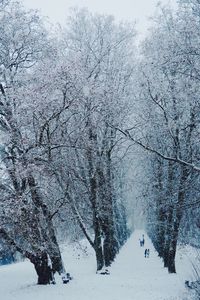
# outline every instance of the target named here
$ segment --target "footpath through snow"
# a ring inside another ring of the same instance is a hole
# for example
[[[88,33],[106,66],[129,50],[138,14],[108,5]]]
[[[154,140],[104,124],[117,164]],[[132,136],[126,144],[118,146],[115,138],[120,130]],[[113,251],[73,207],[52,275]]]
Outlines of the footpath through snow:
[[[145,243],[144,247],[140,247],[139,240],[144,232],[137,230],[131,237],[122,249],[112,266],[110,275],[95,275],[95,262],[94,255],[82,256],[78,250],[68,246],[64,250],[63,255],[66,265],[74,278],[68,285],[64,285],[57,280],[58,284],[47,286],[38,286],[35,284],[36,280],[35,272],[32,265],[28,262],[18,263],[13,265],[0,267],[0,300],[53,300],[106,300],[188,300],[189,296],[184,286],[184,282],[177,274],[169,274],[158,257],[149,239],[145,234]],[[145,248],[150,248],[150,258],[144,258],[144,252]]]

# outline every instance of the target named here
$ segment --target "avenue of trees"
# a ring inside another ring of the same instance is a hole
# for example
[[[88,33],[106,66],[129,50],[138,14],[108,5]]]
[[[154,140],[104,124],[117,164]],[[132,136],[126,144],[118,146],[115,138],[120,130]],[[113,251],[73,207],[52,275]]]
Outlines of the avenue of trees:
[[[27,11],[17,2],[0,0],[0,91],[1,169],[0,188],[1,192],[0,205],[0,240],[12,251],[18,251],[33,263],[37,273],[39,284],[55,283],[54,273],[58,272],[66,284],[70,279],[70,275],[66,271],[61,256],[58,237],[61,230],[70,235],[70,228],[78,228],[81,237],[85,237],[96,253],[97,272],[104,272],[111,264],[130,233],[127,223],[127,209],[130,205],[127,201],[127,186],[130,179],[130,165],[137,165],[140,183],[143,184],[141,207],[146,213],[146,227],[157,251],[171,274],[176,272],[175,259],[178,242],[191,243],[199,248],[199,232],[200,224],[199,213],[200,165],[199,161],[200,103],[200,2],[196,0],[179,1],[177,11],[167,7],[160,7],[147,37],[141,44],[138,51],[135,45],[136,33],[133,25],[116,22],[112,16],[93,15],[86,10],[73,10],[65,26],[48,31],[42,18],[35,11]],[[133,175],[131,179],[133,186],[136,179]]]

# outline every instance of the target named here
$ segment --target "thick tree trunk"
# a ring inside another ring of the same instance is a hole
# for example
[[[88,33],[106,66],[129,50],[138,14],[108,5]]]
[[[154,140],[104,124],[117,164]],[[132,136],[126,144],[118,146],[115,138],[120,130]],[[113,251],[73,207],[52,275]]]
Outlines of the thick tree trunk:
[[[155,232],[153,242],[154,242],[154,246],[160,257],[164,256],[163,255],[164,241],[164,233],[165,227],[164,229],[165,219],[165,211],[164,207],[165,203],[165,197],[163,193],[164,189],[163,183],[164,171],[164,163],[159,158],[156,163],[156,167],[157,179],[155,186],[156,198],[155,197],[156,203],[156,219]]]
[[[48,247],[48,252],[51,260],[53,273],[54,273],[58,272],[61,276],[63,281],[63,283],[67,283],[70,278],[70,274],[66,273],[62,259],[59,247],[56,237],[51,215],[46,204],[43,201],[39,191],[38,190],[35,180],[32,174],[29,173],[28,179],[28,183],[30,188],[33,202],[35,204],[36,208],[41,210],[45,219],[46,223],[47,227],[46,225],[47,231],[41,230],[45,243]]]
[[[169,274],[170,273],[176,273],[175,260],[177,244],[178,236],[178,230],[175,230],[173,235],[169,250],[167,263],[168,267]]]
[[[165,234],[165,238],[164,253],[163,257],[164,263],[164,267],[168,267],[168,262],[169,264],[168,257],[168,256],[170,248],[170,243],[173,231],[173,226],[172,222],[173,218],[173,208],[171,205],[168,210],[167,217],[167,221]]]
[[[157,231],[158,230],[157,246],[157,250],[160,257],[163,258],[164,254],[165,237],[165,228],[166,214],[163,208],[161,207],[159,210],[158,217],[158,221],[159,223]]]
[[[113,224],[109,224],[109,220],[108,223],[108,227],[109,228],[105,229],[106,225],[104,225],[104,233],[105,237],[104,239],[103,246],[105,265],[107,267],[111,265],[111,264],[114,260],[119,250],[119,247],[118,242],[115,237],[115,233],[112,227],[113,227]]]
[[[102,245],[102,233],[98,210],[97,205],[97,197],[96,190],[97,186],[95,177],[90,179],[91,189],[91,202],[93,209],[93,224],[95,237],[94,240],[94,248],[96,255],[97,267],[97,271],[100,271],[104,266],[104,257]]]
[[[121,199],[119,203],[115,203],[114,210],[115,221],[116,227],[116,234],[119,247],[122,247],[127,240],[130,233],[130,232],[127,226],[127,220],[126,211],[124,206],[122,202],[124,201],[122,200]]]
[[[95,229],[95,234],[94,245],[94,249],[96,254],[97,270],[98,271],[102,270],[102,269],[104,266],[104,257],[103,253],[102,244],[101,229],[98,223],[98,220],[96,220]]]
[[[91,178],[90,183],[91,181],[91,200],[93,208],[93,218],[94,236],[95,234],[94,243],[94,247],[96,255],[97,265],[97,271],[100,271],[104,266],[104,258],[102,244],[102,237],[101,226],[99,218],[99,214],[97,206],[96,191],[96,180],[95,178]]]
[[[33,263],[38,276],[38,284],[44,285],[52,283],[54,283],[53,271],[52,271],[50,263],[49,265],[49,261],[48,254],[44,251],[43,251],[32,259],[32,263]]]
[[[113,193],[113,186],[111,159],[111,155],[110,151],[108,151],[107,156],[107,169],[105,181],[106,197],[106,201],[105,206],[106,204],[106,210],[107,210],[104,218],[103,219],[102,227],[104,234],[104,251],[105,265],[109,267],[114,260],[119,250],[119,245],[116,234],[117,235],[115,223],[114,212],[114,206],[115,208],[114,201],[115,201]]]
[[[102,233],[100,219],[99,213],[100,215],[100,209],[99,204],[97,200],[97,176],[96,171],[97,165],[96,167],[97,160],[96,162],[97,157],[95,156],[94,158],[94,152],[98,156],[96,149],[97,138],[96,134],[93,133],[93,131],[92,127],[88,127],[88,136],[92,147],[88,147],[87,152],[88,167],[88,172],[90,187],[90,195],[89,197],[92,208],[93,216],[93,227],[95,236],[94,241],[94,248],[96,256],[97,270],[98,271],[100,271],[104,266],[104,257],[102,245]],[[92,124],[90,119],[88,124]]]
[[[175,220],[173,225],[173,229],[171,237],[169,252],[168,257],[168,269],[169,273],[176,273],[175,261],[176,251],[178,239],[180,223],[182,218],[183,212],[183,206],[185,199],[186,188],[186,184],[189,174],[187,167],[183,166],[182,167],[181,172],[181,176],[179,185],[178,198],[177,205],[175,213]]]
[[[173,193],[174,175],[174,163],[169,161],[168,164],[168,175],[167,194],[168,198],[167,201],[169,202],[169,206],[167,210],[167,217],[165,233],[165,238],[164,253],[163,257],[164,263],[164,267],[168,267],[169,262],[168,255],[169,254],[171,237],[173,232],[173,221],[174,205],[171,204],[174,202],[173,197]]]

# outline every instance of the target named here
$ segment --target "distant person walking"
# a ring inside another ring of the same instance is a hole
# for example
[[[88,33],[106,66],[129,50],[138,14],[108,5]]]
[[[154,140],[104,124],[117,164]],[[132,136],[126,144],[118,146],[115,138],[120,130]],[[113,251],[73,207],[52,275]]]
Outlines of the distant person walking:
[[[144,254],[145,259],[147,256],[147,249],[145,249]]]
[[[150,249],[147,249],[146,257],[149,258],[150,253]]]
[[[145,258],[149,258],[150,252],[150,250],[149,249],[145,249],[144,256]]]
[[[143,247],[145,242],[144,235],[143,233],[142,238],[140,241],[140,246]]]

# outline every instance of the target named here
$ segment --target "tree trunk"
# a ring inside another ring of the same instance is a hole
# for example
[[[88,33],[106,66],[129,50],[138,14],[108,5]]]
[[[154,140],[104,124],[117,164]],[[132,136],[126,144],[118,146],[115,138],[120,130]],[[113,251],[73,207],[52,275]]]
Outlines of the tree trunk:
[[[94,227],[95,225],[94,231],[95,231],[94,248],[96,254],[97,270],[98,271],[100,271],[104,266],[104,257],[103,253],[102,244],[101,229],[98,220],[97,221],[96,219]]]
[[[33,254],[26,251],[24,255],[29,259],[34,266],[37,274],[38,276],[38,284],[44,285],[51,284],[55,284],[55,282],[52,267],[50,256],[48,254],[46,250],[40,251],[40,250],[35,253],[37,254]]]
[[[164,262],[164,267],[168,267],[169,261],[168,256],[170,249],[170,243],[173,230],[173,221],[174,205],[171,204],[174,202],[173,195],[174,174],[174,163],[169,161],[168,164],[168,175],[167,194],[168,196],[167,201],[169,202],[169,206],[167,210],[167,217],[165,233],[165,241],[163,258]]]
[[[48,254],[44,251],[42,252],[32,259],[32,263],[33,263],[38,276],[38,284],[43,285],[54,283],[53,272],[50,265],[49,264]]]
[[[178,239],[180,223],[182,218],[183,212],[183,205],[185,200],[186,186],[186,182],[189,176],[189,171],[187,167],[183,166],[182,165],[181,172],[181,176],[179,185],[178,198],[177,205],[175,213],[175,222],[174,220],[173,230],[171,238],[169,251],[168,258],[168,269],[169,273],[176,273],[175,261],[176,251]]]
[[[172,225],[173,215],[173,208],[171,205],[168,210],[167,217],[167,221],[165,234],[165,238],[164,253],[163,257],[164,263],[164,267],[168,267],[168,256],[170,248],[170,243],[173,230],[172,229],[173,223]]]
[[[47,206],[43,201],[39,191],[38,190],[35,180],[32,174],[29,173],[28,178],[28,182],[31,192],[33,202],[38,209],[41,209],[42,212],[46,222],[47,227],[46,225],[47,230],[41,230],[45,243],[48,247],[48,252],[51,259],[53,273],[54,273],[58,272],[62,277],[63,283],[67,283],[69,280],[70,276],[65,270],[61,255],[54,228],[50,212]]]
[[[124,200],[120,199],[119,203],[115,203],[114,210],[115,221],[116,227],[116,232],[117,240],[119,244],[119,247],[122,247],[127,240],[130,233],[130,232],[127,226],[127,219],[125,207],[124,208],[123,201]]]
[[[119,250],[119,247],[118,242],[115,237],[115,233],[113,229],[113,224],[109,224],[109,220],[107,220],[107,224],[106,223],[103,227],[104,234],[105,236],[103,244],[104,255],[105,265],[107,267],[111,265],[111,264],[114,260]],[[106,224],[107,225],[109,226],[107,228]]]
[[[164,188],[163,184],[164,170],[164,162],[159,159],[157,159],[156,166],[157,180],[155,185],[156,199],[156,222],[155,229],[154,246],[160,257],[164,256],[163,255],[164,241],[164,233],[165,227],[164,229],[165,217],[165,211],[163,205],[165,204],[163,200],[164,199],[165,201],[165,197],[163,194]]]
[[[106,175],[104,179],[105,185],[101,185],[103,186],[101,187],[105,189],[105,200],[104,198],[105,204],[106,212],[107,213],[103,212],[102,224],[102,228],[104,235],[104,242],[103,247],[104,251],[105,267],[110,266],[119,250],[119,245],[116,234],[117,233],[116,231],[114,215],[114,206],[115,208],[114,201],[115,201],[113,193],[113,185],[112,170],[111,157],[111,153],[109,150],[106,154]]]
[[[165,237],[165,225],[166,217],[164,209],[162,207],[159,209],[158,218],[158,232],[157,245],[157,249],[159,256],[159,257],[163,258],[164,254]]]
[[[104,266],[104,258],[102,246],[102,236],[101,227],[97,205],[97,201],[96,196],[97,198],[96,189],[97,187],[95,178],[91,178],[90,180],[91,188],[91,201],[93,209],[93,224],[95,236],[94,241],[94,247],[96,255],[97,265],[97,271],[101,270]]]
[[[175,260],[177,244],[178,236],[178,228],[174,231],[173,235],[169,250],[167,263],[168,265],[168,269],[169,273],[176,273]]]

